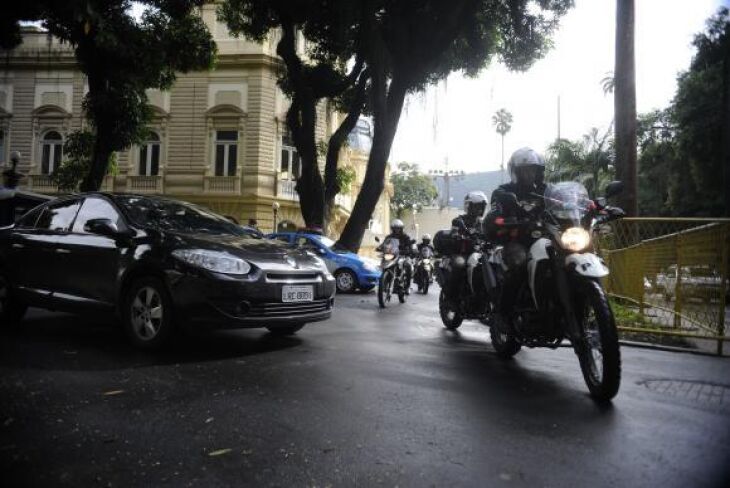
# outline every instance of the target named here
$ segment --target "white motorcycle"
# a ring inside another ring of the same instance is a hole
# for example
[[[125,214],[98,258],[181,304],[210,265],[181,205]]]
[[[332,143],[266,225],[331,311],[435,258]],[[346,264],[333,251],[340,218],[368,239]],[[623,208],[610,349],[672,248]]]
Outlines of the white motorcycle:
[[[510,208],[519,217],[499,218],[490,223],[489,235],[502,235],[501,243],[484,254],[482,261],[483,282],[491,311],[487,316],[492,343],[499,356],[510,359],[523,347],[558,347],[565,338],[569,339],[577,355],[584,378],[592,396],[599,401],[608,401],[616,395],[620,386],[621,364],[618,336],[613,314],[600,280],[610,273],[601,258],[594,253],[592,245],[592,230],[600,224],[624,216],[623,211],[615,207],[604,206],[604,199],[591,200],[581,183],[565,182],[548,186],[544,195],[533,195],[545,199],[544,208],[518,202],[514,193],[502,193],[497,196],[503,208]],[[606,198],[620,193],[623,184],[614,181],[606,188]]]

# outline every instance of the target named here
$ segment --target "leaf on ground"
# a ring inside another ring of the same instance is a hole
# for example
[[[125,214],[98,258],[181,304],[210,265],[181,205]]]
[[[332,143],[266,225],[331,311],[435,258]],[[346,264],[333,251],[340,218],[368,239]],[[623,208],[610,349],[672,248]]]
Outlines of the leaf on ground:
[[[124,393],[124,390],[110,390],[112,391],[107,391],[102,394],[105,396],[113,396],[118,395]]]
[[[213,451],[211,451],[208,455],[209,457],[213,457],[223,455],[230,453],[233,450],[229,448],[224,448],[226,449],[221,449]]]

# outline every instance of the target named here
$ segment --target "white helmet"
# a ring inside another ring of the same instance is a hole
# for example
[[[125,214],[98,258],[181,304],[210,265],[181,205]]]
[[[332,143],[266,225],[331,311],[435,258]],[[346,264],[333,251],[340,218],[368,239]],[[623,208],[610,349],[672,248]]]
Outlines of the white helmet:
[[[464,211],[467,215],[480,218],[486,214],[488,209],[488,201],[486,195],[481,191],[471,191],[464,197]]]
[[[514,152],[510,158],[508,164],[508,168],[512,182],[521,186],[530,186],[542,183],[544,178],[545,164],[544,158],[536,151],[528,147],[524,147]]]
[[[431,240],[431,235],[427,233],[426,233],[422,235],[422,240],[423,244],[430,244]]]
[[[404,223],[399,219],[394,219],[391,223],[390,227],[392,231],[395,231],[395,229],[400,229],[401,231],[404,227]]]

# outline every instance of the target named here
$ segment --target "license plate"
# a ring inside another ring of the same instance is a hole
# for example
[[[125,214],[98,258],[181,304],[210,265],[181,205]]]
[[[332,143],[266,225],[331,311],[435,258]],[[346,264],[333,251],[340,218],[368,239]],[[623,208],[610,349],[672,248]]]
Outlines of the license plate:
[[[313,286],[301,285],[284,285],[282,289],[282,302],[306,302],[313,301],[314,297]]]

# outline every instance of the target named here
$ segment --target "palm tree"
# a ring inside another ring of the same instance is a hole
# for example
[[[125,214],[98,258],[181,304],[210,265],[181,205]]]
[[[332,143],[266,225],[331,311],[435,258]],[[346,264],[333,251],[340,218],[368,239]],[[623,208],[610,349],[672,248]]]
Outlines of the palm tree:
[[[634,0],[616,0],[616,27],[614,83],[615,87],[614,102],[615,129],[616,167],[617,178],[624,181],[627,190],[619,197],[620,206],[631,216],[635,216],[638,210],[637,201],[638,179],[637,175],[636,102],[634,40],[635,33]]]
[[[605,95],[613,94],[615,87],[615,78],[613,72],[607,72],[605,77],[601,81],[600,83],[602,87],[603,91]]]
[[[504,171],[504,137],[511,129],[511,125],[513,121],[513,117],[511,113],[504,108],[500,108],[493,116],[492,119],[496,132],[501,135],[502,145],[501,170]]]

